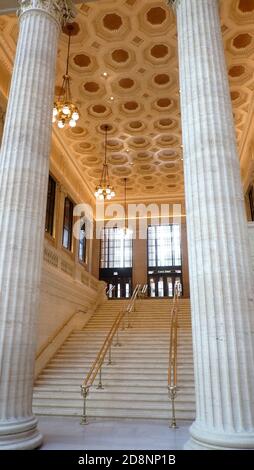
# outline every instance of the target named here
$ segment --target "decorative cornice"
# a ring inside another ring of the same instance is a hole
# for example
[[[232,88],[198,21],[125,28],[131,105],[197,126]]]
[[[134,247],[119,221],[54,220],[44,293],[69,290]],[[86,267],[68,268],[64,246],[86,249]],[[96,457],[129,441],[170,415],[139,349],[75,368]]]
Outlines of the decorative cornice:
[[[76,15],[76,10],[72,0],[18,0],[19,6],[17,13],[20,18],[25,12],[31,11],[38,11],[45,12],[49,15],[55,19],[59,26],[63,25],[69,22],[72,22]]]

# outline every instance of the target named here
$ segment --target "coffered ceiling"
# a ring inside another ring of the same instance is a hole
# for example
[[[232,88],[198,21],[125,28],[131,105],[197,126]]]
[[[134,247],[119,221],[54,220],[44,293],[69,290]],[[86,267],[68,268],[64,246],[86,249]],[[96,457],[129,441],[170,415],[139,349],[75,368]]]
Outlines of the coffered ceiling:
[[[81,117],[76,128],[63,130],[54,127],[55,138],[73,161],[93,192],[101,173],[103,158],[104,123],[109,124],[108,154],[111,178],[119,198],[123,197],[123,178],[127,177],[129,197],[138,200],[151,200],[158,197],[183,199],[184,188],[179,97],[176,24],[174,15],[164,0],[98,0],[79,5],[71,47],[70,75],[73,98],[80,108]],[[227,0],[221,2],[221,25],[224,40],[239,151],[243,148],[247,125],[251,117],[254,85],[253,75],[254,63],[254,0]],[[0,33],[4,35],[13,56],[14,54],[18,28],[16,17],[4,16],[0,18]],[[64,30],[59,41],[57,68],[56,95],[59,91],[65,66],[68,37]]]

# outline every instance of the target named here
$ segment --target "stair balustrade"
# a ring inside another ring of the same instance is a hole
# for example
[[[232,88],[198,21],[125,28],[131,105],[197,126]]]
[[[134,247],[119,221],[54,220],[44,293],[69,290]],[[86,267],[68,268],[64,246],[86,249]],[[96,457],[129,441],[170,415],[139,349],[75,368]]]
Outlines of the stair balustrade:
[[[181,287],[180,283],[175,283],[173,303],[171,313],[170,335],[169,344],[169,356],[168,379],[168,387],[169,397],[171,401],[172,412],[170,428],[176,428],[175,400],[177,395],[177,356],[178,334],[178,317],[179,303],[179,299],[181,292]]]
[[[133,292],[132,296],[127,305],[127,306],[122,309],[117,316],[108,334],[105,339],[103,344],[96,358],[83,382],[81,386],[81,394],[83,398],[83,412],[81,420],[81,424],[87,424],[86,402],[90,389],[94,383],[97,376],[99,373],[99,381],[97,389],[103,389],[102,378],[102,369],[107,355],[108,353],[108,365],[112,365],[112,346],[120,346],[119,335],[119,329],[131,328],[130,314],[135,310],[135,302],[139,294],[142,290],[142,284],[137,284]],[[114,345],[114,338],[116,341]]]

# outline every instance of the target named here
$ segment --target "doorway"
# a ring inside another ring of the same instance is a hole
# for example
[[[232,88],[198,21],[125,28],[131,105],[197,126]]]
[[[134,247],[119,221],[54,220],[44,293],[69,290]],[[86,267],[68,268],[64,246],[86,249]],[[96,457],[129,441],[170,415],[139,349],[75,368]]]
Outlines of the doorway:
[[[175,284],[178,283],[182,284],[182,278],[181,273],[154,273],[148,272],[148,277],[149,297],[174,297],[174,292]]]

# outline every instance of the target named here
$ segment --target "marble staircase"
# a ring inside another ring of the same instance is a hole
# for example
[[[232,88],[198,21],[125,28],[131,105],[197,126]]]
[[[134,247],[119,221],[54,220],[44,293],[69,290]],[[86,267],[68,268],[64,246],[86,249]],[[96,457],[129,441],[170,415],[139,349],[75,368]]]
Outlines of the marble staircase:
[[[132,327],[120,332],[120,338],[121,346],[112,348],[112,365],[104,365],[102,373],[103,390],[96,389],[98,379],[90,391],[87,403],[88,417],[127,418],[146,418],[169,419],[170,413],[170,403],[168,398],[167,381],[170,313],[172,301],[167,299],[145,299],[136,301],[136,310],[133,314],[132,321]],[[39,415],[68,415],[73,416],[82,414],[82,398],[80,394],[80,387],[82,379],[89,370],[116,316],[126,301],[118,300],[112,300],[104,303],[83,330],[73,332],[39,377],[35,384],[33,403],[34,412]],[[195,406],[190,307],[188,299],[181,299],[179,317],[178,377],[179,389],[176,401],[176,413],[177,419],[193,419],[195,414]]]

